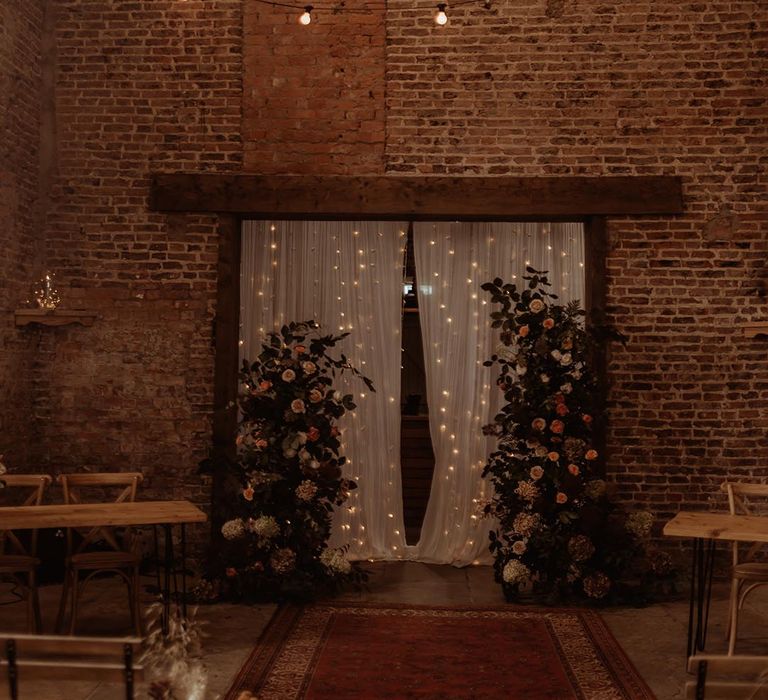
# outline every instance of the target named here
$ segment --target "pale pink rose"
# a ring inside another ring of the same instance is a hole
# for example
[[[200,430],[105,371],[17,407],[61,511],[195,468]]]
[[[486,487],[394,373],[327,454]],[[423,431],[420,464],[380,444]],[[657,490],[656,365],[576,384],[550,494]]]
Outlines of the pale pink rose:
[[[287,369],[282,373],[281,378],[286,382],[291,382],[295,380],[296,376],[294,371],[290,369]]]
[[[537,466],[532,467],[530,471],[530,475],[532,479],[537,480],[541,479],[544,474],[544,471],[542,467],[537,465]]]
[[[558,492],[556,496],[556,502],[559,504],[563,504],[567,502],[568,498],[566,494],[562,492]]]
[[[304,413],[306,411],[304,402],[300,399],[296,399],[292,401],[290,406],[292,411],[295,413]]]

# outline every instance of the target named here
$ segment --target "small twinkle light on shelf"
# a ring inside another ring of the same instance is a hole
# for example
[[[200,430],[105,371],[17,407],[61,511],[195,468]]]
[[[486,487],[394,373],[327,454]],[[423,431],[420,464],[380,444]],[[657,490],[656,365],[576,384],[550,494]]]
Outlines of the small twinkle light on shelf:
[[[446,25],[448,21],[448,17],[445,10],[447,6],[444,2],[437,5],[438,10],[435,16],[435,23],[440,26]]]
[[[61,299],[59,294],[54,285],[54,274],[46,271],[44,275],[34,288],[34,297],[38,307],[42,309],[53,310],[59,305]]]
[[[299,18],[299,23],[305,26],[309,25],[312,20],[311,13],[313,9],[313,5],[308,5],[304,7],[304,12]]]

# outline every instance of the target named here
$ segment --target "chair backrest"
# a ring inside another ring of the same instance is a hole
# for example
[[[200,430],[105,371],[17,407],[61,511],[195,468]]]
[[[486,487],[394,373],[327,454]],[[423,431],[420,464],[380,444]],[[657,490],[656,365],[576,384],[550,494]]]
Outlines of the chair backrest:
[[[142,474],[135,472],[117,472],[115,473],[95,473],[63,474],[59,476],[58,480],[62,487],[65,504],[79,504],[84,503],[83,491],[89,489],[97,493],[103,502],[104,489],[115,488],[121,488],[117,496],[112,502],[118,503],[135,501],[138,485],[142,480]],[[119,539],[125,540],[131,528],[124,528],[122,538],[117,537],[115,527],[101,526],[96,526],[84,532],[82,540],[73,552],[72,528],[67,529],[67,543],[68,555],[82,552],[98,541],[103,541],[116,551],[122,551],[124,548]]]
[[[721,486],[721,490],[726,492],[728,496],[729,508],[732,515],[748,515],[753,514],[754,505],[751,501],[749,497],[762,499],[764,507],[768,501],[768,484],[762,484],[735,482],[730,482],[726,481]]]
[[[768,504],[768,485],[764,484],[733,482],[726,481],[721,486],[721,490],[727,493],[729,505],[729,510],[732,515],[753,515],[755,508],[754,499],[762,500],[762,511]],[[760,543],[752,544],[744,557],[739,558],[739,542],[732,542],[733,560],[734,565],[741,563],[752,561],[757,553],[764,545]]]
[[[5,496],[11,495],[15,496],[20,493],[18,501],[14,500],[14,505],[23,506],[39,506],[42,502],[45,489],[52,481],[50,476],[42,474],[5,474],[2,478],[6,487],[0,491]],[[9,555],[35,556],[37,544],[37,529],[32,529],[29,545],[25,545],[14,530],[0,530],[0,555]]]
[[[697,676],[696,681],[687,681],[685,688],[685,699],[693,700],[768,700],[768,656],[706,655],[696,655],[688,659],[688,672]]]
[[[96,680],[108,682],[121,682],[125,684],[127,698],[134,698],[134,684],[143,678],[143,667],[135,662],[140,651],[142,640],[136,637],[117,638],[99,637],[77,637],[37,635],[5,635],[0,635],[0,667],[7,675],[11,699],[16,700],[19,696],[19,689],[25,682],[40,680]]]

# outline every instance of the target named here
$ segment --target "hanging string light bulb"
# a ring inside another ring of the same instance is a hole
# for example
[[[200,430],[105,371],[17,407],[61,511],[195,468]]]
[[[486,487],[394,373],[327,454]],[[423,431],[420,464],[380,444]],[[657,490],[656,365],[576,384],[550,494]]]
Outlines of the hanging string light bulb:
[[[447,6],[444,2],[437,5],[437,12],[435,16],[435,23],[440,26],[446,25],[448,21],[448,17],[445,10]]]
[[[304,12],[299,18],[299,23],[305,26],[309,25],[312,20],[311,13],[313,9],[313,5],[308,5],[304,7]]]

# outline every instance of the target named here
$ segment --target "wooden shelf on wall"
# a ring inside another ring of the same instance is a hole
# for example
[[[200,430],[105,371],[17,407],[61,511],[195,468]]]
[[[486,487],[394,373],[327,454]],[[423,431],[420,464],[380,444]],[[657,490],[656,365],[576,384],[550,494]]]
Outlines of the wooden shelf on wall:
[[[15,311],[15,322],[16,326],[26,326],[31,324],[35,324],[49,326],[62,326],[72,324],[80,324],[84,326],[92,326],[96,318],[96,313],[82,310],[71,310],[57,309],[51,310],[35,308],[24,308]]]
[[[763,337],[768,338],[768,320],[763,321],[744,323],[743,326],[743,331],[745,336],[749,338]]]

